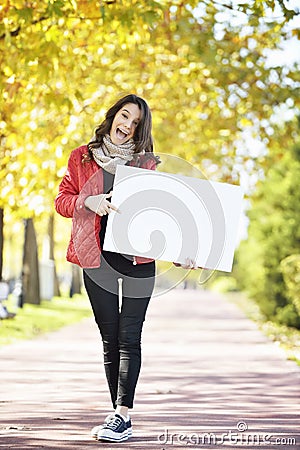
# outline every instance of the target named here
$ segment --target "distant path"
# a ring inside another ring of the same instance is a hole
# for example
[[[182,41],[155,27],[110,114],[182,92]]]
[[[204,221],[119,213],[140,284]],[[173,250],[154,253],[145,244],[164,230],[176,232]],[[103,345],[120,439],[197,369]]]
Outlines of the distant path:
[[[143,367],[137,391],[135,408],[132,414],[135,437],[126,443],[115,445],[99,443],[90,439],[90,428],[99,423],[110,409],[110,405],[102,365],[99,359],[101,347],[96,326],[91,318],[31,341],[25,341],[0,349],[1,378],[0,395],[0,448],[25,450],[30,449],[149,449],[164,450],[177,448],[200,449],[219,449],[270,448],[300,449],[299,386],[299,368],[295,363],[287,361],[282,351],[259,332],[255,325],[234,306],[218,295],[209,292],[176,289],[165,295],[152,300],[144,330]]]

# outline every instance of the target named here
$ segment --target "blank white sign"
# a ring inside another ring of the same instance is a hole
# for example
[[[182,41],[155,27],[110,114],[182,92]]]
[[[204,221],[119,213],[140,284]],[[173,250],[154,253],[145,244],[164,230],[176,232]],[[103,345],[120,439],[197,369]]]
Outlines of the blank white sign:
[[[140,256],[157,260],[185,263],[187,257],[194,259],[199,267],[230,272],[232,268],[233,259],[242,207],[243,192],[239,186],[216,182],[178,175],[127,166],[119,165],[116,172],[111,203],[119,208],[120,213],[113,212],[109,214],[103,249],[109,251],[135,256]]]

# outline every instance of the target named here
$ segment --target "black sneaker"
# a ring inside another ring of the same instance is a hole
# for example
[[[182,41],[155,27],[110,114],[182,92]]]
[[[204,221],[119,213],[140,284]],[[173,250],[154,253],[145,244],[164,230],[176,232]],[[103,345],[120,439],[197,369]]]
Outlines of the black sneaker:
[[[131,437],[133,433],[131,420],[129,416],[128,415],[128,420],[125,422],[127,427],[128,436],[129,438]]]
[[[103,424],[96,426],[92,428],[91,433],[92,438],[96,439],[97,441],[98,437],[98,434],[110,420],[114,417],[115,413],[111,413],[105,419]],[[128,415],[128,420],[125,422],[126,424],[128,435],[128,437],[131,437],[133,432],[132,429],[132,425],[130,417]]]
[[[91,431],[91,435],[94,439],[98,439],[97,438],[99,431],[101,431],[106,424],[110,421],[113,416],[114,418],[114,413],[110,413],[105,419],[103,424],[93,427]]]
[[[116,413],[103,427],[98,433],[97,440],[102,441],[117,442],[121,442],[127,440],[132,434],[132,429],[130,420],[126,423],[122,416]],[[128,428],[130,429],[130,434],[129,436]],[[129,427],[127,427],[128,423]]]

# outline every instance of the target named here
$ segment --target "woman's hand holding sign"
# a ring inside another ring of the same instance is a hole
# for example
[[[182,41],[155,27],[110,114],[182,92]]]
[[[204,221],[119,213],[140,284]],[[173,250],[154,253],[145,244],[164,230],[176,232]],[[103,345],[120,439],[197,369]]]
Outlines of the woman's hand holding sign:
[[[187,256],[185,263],[186,264],[175,263],[173,264],[177,267],[180,267],[184,269],[189,269],[194,270],[199,268],[203,269],[200,267],[198,267],[196,263],[192,258],[188,257]]]
[[[111,198],[113,192],[112,191],[108,194],[104,194],[94,195],[90,196],[85,199],[85,206],[92,211],[101,216],[108,214],[113,210],[117,212],[120,212],[117,207],[116,207],[109,202],[108,199]]]

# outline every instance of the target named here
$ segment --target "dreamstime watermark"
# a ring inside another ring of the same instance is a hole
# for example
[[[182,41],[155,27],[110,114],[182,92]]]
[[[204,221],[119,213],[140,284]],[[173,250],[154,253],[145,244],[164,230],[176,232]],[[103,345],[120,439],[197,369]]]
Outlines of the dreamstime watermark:
[[[255,446],[264,446],[268,445],[281,446],[296,446],[297,442],[295,437],[275,436],[269,433],[251,432],[248,429],[248,424],[244,421],[239,421],[236,425],[236,429],[227,431],[219,434],[211,432],[195,433],[197,432],[183,433],[172,432],[167,429],[157,436],[157,440],[160,445],[162,445],[161,450],[165,450],[165,446],[179,445],[180,446],[199,446],[203,445],[218,446],[227,445],[234,446],[238,445],[246,447],[250,445]]]

